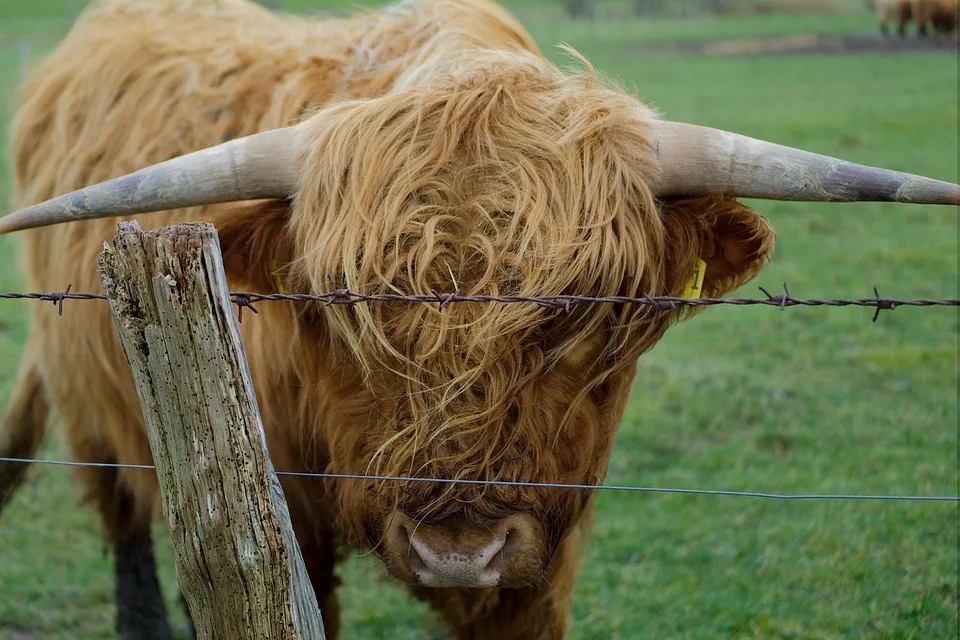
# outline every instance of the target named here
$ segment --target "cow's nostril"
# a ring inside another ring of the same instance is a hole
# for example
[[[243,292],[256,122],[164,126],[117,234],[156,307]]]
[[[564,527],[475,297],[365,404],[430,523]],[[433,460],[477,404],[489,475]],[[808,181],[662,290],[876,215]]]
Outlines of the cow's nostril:
[[[501,538],[502,542],[500,548],[496,550],[486,567],[487,570],[499,573],[503,573],[506,568],[509,557],[518,544],[518,537],[513,529],[508,529]]]
[[[407,526],[404,525],[399,528],[398,537],[398,541],[404,550],[408,566],[415,574],[429,569],[423,558],[419,554],[414,544]]]
[[[504,542],[501,550],[501,554],[508,554],[520,543],[520,536],[518,531],[513,528],[511,528],[504,532]]]
[[[410,546],[407,559],[409,568],[414,572],[417,573],[428,570],[429,568],[414,547]]]

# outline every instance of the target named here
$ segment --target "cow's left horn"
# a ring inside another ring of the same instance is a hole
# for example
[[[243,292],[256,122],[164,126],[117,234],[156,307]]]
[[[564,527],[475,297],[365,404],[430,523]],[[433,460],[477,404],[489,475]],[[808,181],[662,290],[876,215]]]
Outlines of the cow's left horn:
[[[0,234],[31,228],[87,219],[124,216],[163,210],[241,200],[285,198],[293,193],[297,185],[296,155],[299,148],[298,127],[292,126],[263,132],[224,143],[143,168],[135,172],[80,189],[12,213],[0,219]]]
[[[865,201],[889,201],[926,204],[960,205],[960,186],[911,174],[861,165],[724,131],[683,123],[657,121],[653,135],[661,175],[653,191],[660,196],[694,196],[714,192],[720,192],[739,197],[779,200],[827,202]]]

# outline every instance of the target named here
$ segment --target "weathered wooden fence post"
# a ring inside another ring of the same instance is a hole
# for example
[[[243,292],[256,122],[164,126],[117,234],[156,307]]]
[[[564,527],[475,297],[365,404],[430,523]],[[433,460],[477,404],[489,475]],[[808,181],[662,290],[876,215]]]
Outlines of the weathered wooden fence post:
[[[147,426],[161,491],[164,516],[172,536],[178,579],[201,640],[268,639],[324,640],[319,608],[294,535],[284,496],[271,464],[250,375],[228,291],[216,231],[210,224],[184,224],[145,232],[135,223],[122,222],[116,234],[114,248],[106,247],[99,259],[100,274],[136,385]]]

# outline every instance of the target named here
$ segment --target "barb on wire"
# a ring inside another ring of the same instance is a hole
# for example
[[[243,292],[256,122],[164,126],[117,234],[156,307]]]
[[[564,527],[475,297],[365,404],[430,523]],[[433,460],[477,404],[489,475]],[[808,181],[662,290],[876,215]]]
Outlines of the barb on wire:
[[[877,303],[875,312],[872,319],[872,323],[876,323],[881,310],[886,310],[893,311],[897,303],[894,301],[880,299],[880,298],[876,285],[873,288],[875,298]]]
[[[241,293],[232,294],[232,302],[238,306],[238,322],[242,322],[242,317],[244,308],[248,308],[252,313],[259,314],[258,310],[253,305],[248,294]]]
[[[73,284],[68,284],[63,292],[56,292],[42,293],[38,292],[20,293],[12,292],[4,293],[0,293],[0,299],[24,299],[53,302],[58,308],[58,315],[63,315],[63,301],[67,299],[82,300],[106,300],[107,296],[103,294],[87,293],[70,293]]]
[[[867,494],[787,494],[749,491],[648,487],[625,485],[597,485],[511,481],[497,481],[443,478],[308,472],[276,471],[276,475],[332,479],[412,482],[429,482],[449,484],[476,484],[496,486],[515,486],[538,487],[579,490],[593,490],[726,496],[784,500],[873,500],[896,501],[948,502],[960,502],[960,496],[875,495]],[[150,465],[85,462],[7,457],[0,457],[0,463],[27,464],[33,463],[51,465],[77,467],[126,468],[132,469],[154,470],[156,466]]]
[[[433,291],[429,294],[361,294],[340,287],[331,279],[331,292],[310,294],[230,292],[231,301],[237,305],[240,321],[244,308],[258,314],[255,304],[272,301],[314,302],[330,305],[346,305],[351,307],[361,303],[419,302],[438,305],[440,311],[453,303],[532,303],[570,313],[573,306],[587,304],[626,304],[651,306],[658,310],[673,310],[680,306],[770,306],[781,310],[798,306],[815,307],[867,307],[876,308],[871,322],[876,322],[881,311],[891,311],[900,306],[923,307],[960,306],[960,299],[889,299],[880,297],[877,287],[873,286],[873,297],[854,299],[802,299],[791,296],[787,283],[783,283],[783,293],[774,295],[763,287],[758,287],[765,297],[757,298],[687,298],[664,296],[654,297],[646,294],[641,297],[610,296],[598,297],[578,295],[530,296],[506,295],[466,295],[456,292],[444,293]],[[0,293],[0,299],[29,299],[55,302],[61,315],[63,301],[67,299],[89,300],[93,299],[106,300],[106,295],[91,293],[71,293],[69,285],[64,292],[42,293]]]

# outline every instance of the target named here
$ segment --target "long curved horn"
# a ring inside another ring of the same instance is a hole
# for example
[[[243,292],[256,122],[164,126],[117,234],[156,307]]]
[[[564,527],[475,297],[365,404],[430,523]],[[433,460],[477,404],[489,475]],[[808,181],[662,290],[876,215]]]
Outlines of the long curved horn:
[[[293,126],[268,131],[237,139],[143,168],[135,172],[71,192],[10,214],[0,219],[0,234],[31,228],[79,220],[130,215],[177,208],[251,199],[285,198],[292,194],[297,184],[296,156],[299,146],[299,129]]]
[[[654,138],[661,176],[654,190],[660,196],[691,196],[721,191],[732,196],[776,200],[830,202],[861,201],[889,201],[926,204],[960,205],[960,186],[906,173],[860,165],[715,129],[677,122],[658,121],[655,126]]]

